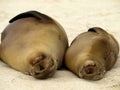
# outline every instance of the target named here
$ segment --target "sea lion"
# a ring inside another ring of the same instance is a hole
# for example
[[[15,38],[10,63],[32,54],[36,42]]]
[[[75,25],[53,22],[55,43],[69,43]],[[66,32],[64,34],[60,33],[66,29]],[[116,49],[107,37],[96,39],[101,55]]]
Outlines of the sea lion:
[[[101,28],[97,27],[93,27],[88,30],[88,32],[85,32],[79,35],[75,38],[71,44],[71,45],[66,52],[65,59],[65,63],[66,67],[72,71],[72,72],[76,74],[81,78],[83,78],[91,80],[98,80],[104,77],[105,72],[111,69],[115,63],[116,62],[119,51],[119,47],[118,43],[114,37]]]
[[[62,64],[63,58],[66,50],[68,46],[68,39],[66,33],[62,27],[59,23],[48,16],[43,14],[36,11],[27,11],[29,12],[22,13],[16,16],[9,21],[10,24],[6,27],[2,33],[1,39],[0,52],[0,58],[6,63],[13,68],[24,73],[29,74],[35,77],[36,78],[41,78],[39,79],[47,78],[51,76],[55,73],[56,69],[60,68],[60,67]]]

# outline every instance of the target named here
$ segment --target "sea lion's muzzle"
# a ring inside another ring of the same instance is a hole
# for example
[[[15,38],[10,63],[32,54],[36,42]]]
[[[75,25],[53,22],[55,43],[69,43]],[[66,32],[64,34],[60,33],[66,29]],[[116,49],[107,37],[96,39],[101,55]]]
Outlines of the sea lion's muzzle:
[[[93,61],[88,60],[86,63],[85,61],[85,63],[81,69],[80,68],[79,77],[80,77],[91,80],[98,80],[102,78],[103,78],[104,75],[106,71],[105,72],[105,67],[101,65],[99,64],[101,63],[97,63]]]
[[[56,61],[51,58],[52,57],[47,57],[43,55],[36,57],[32,62],[32,69],[30,70],[30,74],[36,78],[38,78],[42,79],[47,78],[53,75],[56,69],[57,69],[57,65]]]

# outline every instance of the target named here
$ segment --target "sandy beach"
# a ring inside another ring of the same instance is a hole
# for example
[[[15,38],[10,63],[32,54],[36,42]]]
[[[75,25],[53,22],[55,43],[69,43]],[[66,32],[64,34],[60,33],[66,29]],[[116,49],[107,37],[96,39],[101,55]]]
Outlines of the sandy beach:
[[[1,33],[8,24],[9,24],[9,20],[20,13],[32,10],[36,10],[40,12],[48,15],[58,21],[63,27],[68,35],[69,43],[70,44],[73,39],[79,34],[88,30],[89,28],[94,27],[100,27],[104,29],[108,32],[112,34],[117,40],[120,44],[120,1],[118,0],[0,0],[0,27],[0,31]],[[0,62],[0,90],[120,90],[120,56],[119,54],[118,59],[118,60],[114,67],[109,71],[105,74],[104,78],[98,81],[90,81],[78,78],[76,75],[71,72],[67,70],[58,70],[53,77],[45,80],[39,80],[32,77],[28,75],[26,75],[11,68],[7,65],[1,61]]]

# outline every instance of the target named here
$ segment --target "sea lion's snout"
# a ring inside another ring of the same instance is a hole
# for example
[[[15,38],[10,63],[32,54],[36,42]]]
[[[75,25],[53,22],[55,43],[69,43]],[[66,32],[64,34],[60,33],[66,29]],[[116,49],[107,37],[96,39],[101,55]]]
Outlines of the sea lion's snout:
[[[44,56],[46,55],[40,55],[42,56],[38,56],[33,59],[35,60],[32,60],[32,68],[30,72],[30,74],[36,78],[38,78],[42,79],[47,78],[53,75],[55,71],[57,68],[57,64],[55,60],[54,60],[50,57]]]
[[[101,65],[97,63],[93,62],[95,61],[88,61],[90,60],[86,61],[82,68],[82,70],[81,68],[79,74],[80,72],[79,76],[82,78],[88,79],[91,80],[98,80],[102,78],[103,78],[103,77],[105,73],[105,68]]]
[[[88,75],[94,74],[95,70],[95,66],[97,65],[89,65],[85,67],[85,73]]]

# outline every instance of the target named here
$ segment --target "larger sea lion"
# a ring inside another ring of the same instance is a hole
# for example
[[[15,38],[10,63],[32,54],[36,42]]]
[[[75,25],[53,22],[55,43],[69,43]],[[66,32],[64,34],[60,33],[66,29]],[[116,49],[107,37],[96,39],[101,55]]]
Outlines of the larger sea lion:
[[[29,12],[22,13],[16,16],[9,21],[10,23],[5,29],[2,33],[0,49],[0,57],[2,60],[13,68],[24,73],[29,74],[35,77],[36,78],[47,78],[51,76],[55,73],[56,69],[60,68],[66,50],[68,46],[68,41],[67,36],[64,30],[61,25],[54,20],[50,17],[36,11],[27,11]]]
[[[97,80],[103,78],[105,72],[111,69],[115,63],[116,62],[119,51],[119,47],[118,43],[112,35],[108,33],[104,30],[103,29],[98,27],[94,27],[89,29],[88,32],[85,32],[77,36],[72,43],[70,47],[67,51],[65,57],[65,64],[67,68],[71,70],[71,71],[79,76],[79,77],[92,80]]]

